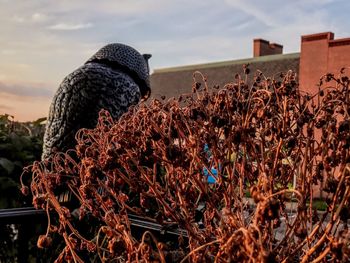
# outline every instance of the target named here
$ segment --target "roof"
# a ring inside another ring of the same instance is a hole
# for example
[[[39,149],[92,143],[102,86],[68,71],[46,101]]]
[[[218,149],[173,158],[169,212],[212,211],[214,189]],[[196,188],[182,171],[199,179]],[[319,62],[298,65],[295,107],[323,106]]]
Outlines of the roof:
[[[270,77],[281,72],[286,72],[289,70],[299,73],[299,69],[300,53],[291,53],[289,54],[283,54],[264,56],[252,58],[219,62],[183,66],[159,69],[154,70],[151,76],[151,86],[152,92],[151,96],[154,98],[158,98],[164,95],[168,98],[191,92],[191,89],[193,81],[193,73],[196,71],[200,71],[203,75],[207,77],[207,83],[209,87],[216,85],[222,86],[234,80],[234,76],[238,73],[243,74],[243,65],[248,63],[252,74],[258,70],[262,71],[264,75]]]

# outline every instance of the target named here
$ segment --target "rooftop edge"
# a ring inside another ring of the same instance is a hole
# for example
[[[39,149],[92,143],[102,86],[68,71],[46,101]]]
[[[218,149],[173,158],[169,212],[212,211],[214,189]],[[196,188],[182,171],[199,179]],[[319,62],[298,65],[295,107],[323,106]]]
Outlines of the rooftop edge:
[[[280,54],[263,56],[251,58],[224,61],[199,64],[188,65],[184,66],[170,67],[158,69],[154,69],[152,74],[171,72],[183,71],[190,70],[196,70],[208,68],[213,68],[234,65],[241,64],[245,64],[259,62],[265,62],[278,60],[289,59],[297,58],[301,57],[299,52],[296,53]]]

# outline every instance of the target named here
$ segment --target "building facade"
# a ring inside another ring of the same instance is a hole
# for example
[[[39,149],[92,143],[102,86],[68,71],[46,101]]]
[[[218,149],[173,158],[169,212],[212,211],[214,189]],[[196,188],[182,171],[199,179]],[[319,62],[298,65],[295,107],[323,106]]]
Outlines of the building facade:
[[[193,73],[198,70],[207,77],[209,87],[216,85],[222,86],[227,83],[232,82],[237,73],[243,73],[243,65],[248,63],[252,74],[257,70],[262,71],[265,76],[272,77],[277,74],[291,70],[297,73],[301,88],[306,91],[313,93],[317,91],[317,85],[321,76],[328,73],[338,74],[341,68],[350,67],[350,38],[338,39],[334,39],[334,34],[330,32],[302,36],[300,53],[283,54],[283,46],[276,43],[271,43],[263,39],[254,39],[253,44],[253,58],[210,63],[184,66],[160,69],[156,69],[151,76],[152,98],[158,98],[165,95],[168,98],[191,92],[191,88],[193,81]]]

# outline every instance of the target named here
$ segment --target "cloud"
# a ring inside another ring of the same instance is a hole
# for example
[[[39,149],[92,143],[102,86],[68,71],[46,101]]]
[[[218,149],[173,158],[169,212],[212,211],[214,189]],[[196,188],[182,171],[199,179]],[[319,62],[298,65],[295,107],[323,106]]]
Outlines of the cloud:
[[[17,23],[24,23],[25,22],[25,18],[22,16],[16,15],[15,14],[12,18],[13,21]]]
[[[12,55],[16,54],[16,51],[12,49],[2,49],[0,52],[2,55]]]
[[[14,108],[12,107],[4,104],[0,104],[0,110],[11,110]]]
[[[6,79],[8,77],[4,74],[0,74],[0,81]]]
[[[348,38],[349,26],[346,10],[349,6],[348,1],[316,0],[305,1],[301,0],[288,1],[272,0],[263,2],[259,0],[223,0],[219,1],[209,0],[202,1],[190,0],[120,0],[116,1],[102,0],[97,3],[93,0],[62,0],[58,1],[50,0],[23,1],[18,0],[11,0],[1,7],[0,17],[7,17],[7,23],[0,29],[2,53],[6,53],[6,59],[21,57],[20,63],[30,62],[33,66],[33,80],[51,77],[53,82],[58,82],[65,73],[82,63],[103,45],[112,42],[122,42],[135,47],[142,52],[153,52],[151,63],[155,68],[181,64],[227,60],[252,56],[252,38],[263,38],[284,45],[286,52],[299,52],[301,35],[333,30],[338,38],[341,34]],[[15,20],[21,24],[17,26]]]
[[[52,99],[41,97],[21,97],[16,95],[6,94],[1,94],[0,99],[0,114],[5,113],[14,116],[16,121],[32,121],[42,117],[46,116],[49,111],[49,107]]]
[[[300,50],[300,39],[302,35],[310,34],[328,31],[333,31],[338,38],[349,26],[349,23],[341,10],[345,10],[349,3],[345,1],[319,0],[312,0],[306,1],[300,0],[288,1],[272,0],[263,2],[256,0],[224,0],[228,8],[232,8],[237,11],[230,10],[231,12],[244,14],[251,22],[249,29],[251,39],[256,38],[263,38],[270,41],[279,43],[284,46],[284,53],[297,52]],[[345,37],[349,36],[348,29]]]
[[[326,14],[324,11],[325,6],[333,2],[330,0],[312,0],[306,1],[300,0],[288,1],[272,0],[263,2],[256,0],[224,0],[227,5],[232,7],[239,11],[244,13],[266,26],[273,28],[281,28],[287,25],[289,26],[303,20],[304,18],[315,17]],[[288,27],[284,29],[288,31]]]
[[[52,25],[48,27],[49,29],[54,30],[70,31],[84,29],[93,27],[93,24],[91,23],[79,23],[75,24],[63,23],[57,23],[59,24]]]
[[[31,20],[34,22],[44,22],[48,20],[49,18],[49,16],[45,14],[41,13],[34,13],[33,15],[32,13]]]
[[[194,36],[189,38],[185,41],[174,41],[170,40],[158,41],[146,41],[141,44],[139,48],[142,48],[153,55],[150,61],[151,70],[167,67],[181,66],[223,61],[246,58],[251,56],[252,40],[249,36],[244,37],[240,37],[239,44],[238,41],[230,36],[217,36],[213,37],[210,35],[204,35],[202,36]]]
[[[42,23],[47,21],[51,18],[49,16],[43,13],[32,13],[34,14],[29,15],[31,14],[18,15],[18,14],[12,16],[12,21],[13,21],[20,24],[27,23]]]
[[[50,98],[54,95],[52,89],[50,89],[46,88],[43,84],[34,84],[26,85],[21,83],[7,84],[0,82],[0,93],[4,93],[22,97],[39,97]]]
[[[105,0],[101,0],[97,2],[94,0],[61,0],[59,1],[47,1],[46,6],[45,4],[46,9],[55,12],[55,11],[68,13],[73,12],[75,13],[79,11],[82,16],[86,12],[90,14],[95,14],[99,13],[119,15],[125,16],[157,12],[169,6],[176,6],[177,3],[173,5],[172,1],[162,0],[121,0],[115,1]]]

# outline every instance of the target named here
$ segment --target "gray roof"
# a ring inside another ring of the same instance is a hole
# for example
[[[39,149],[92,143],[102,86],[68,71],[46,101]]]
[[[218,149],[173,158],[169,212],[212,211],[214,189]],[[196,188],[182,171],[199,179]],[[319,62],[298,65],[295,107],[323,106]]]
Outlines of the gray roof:
[[[284,54],[264,56],[246,59],[227,61],[193,65],[158,69],[154,70],[151,76],[151,88],[152,90],[151,97],[158,98],[164,95],[168,98],[191,92],[193,80],[193,73],[196,71],[200,71],[207,79],[207,83],[209,87],[216,85],[222,86],[233,81],[236,74],[238,73],[243,75],[243,64],[249,64],[250,74],[254,74],[259,69],[267,77],[271,77],[282,72],[287,72],[288,70],[292,70],[297,73],[299,72],[300,53],[292,53],[290,54]],[[200,82],[201,78],[195,78]]]

